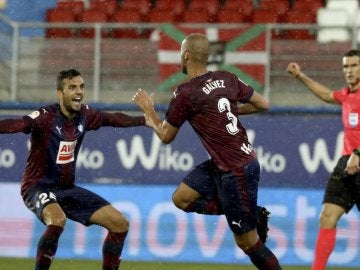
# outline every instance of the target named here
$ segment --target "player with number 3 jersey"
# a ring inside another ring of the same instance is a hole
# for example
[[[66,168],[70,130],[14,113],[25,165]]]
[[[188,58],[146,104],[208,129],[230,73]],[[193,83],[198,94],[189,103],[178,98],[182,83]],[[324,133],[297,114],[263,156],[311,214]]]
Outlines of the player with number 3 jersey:
[[[188,36],[183,40],[181,47],[181,59],[182,71],[189,76],[189,81],[177,87],[171,100],[167,111],[165,120],[161,120],[155,111],[152,97],[140,88],[133,99],[144,113],[147,124],[152,127],[162,142],[169,143],[174,139],[183,122],[188,121],[201,140],[212,159],[199,165],[185,177],[173,194],[173,201],[176,206],[186,212],[195,212],[201,214],[224,214],[233,233],[237,246],[247,254],[251,261],[258,269],[269,270],[277,270],[281,268],[276,257],[264,244],[266,237],[259,232],[259,219],[268,214],[266,210],[257,206],[258,190],[258,184],[260,177],[260,167],[253,149],[248,139],[245,128],[239,123],[238,115],[254,113],[268,109],[268,101],[232,73],[223,71],[208,71],[206,65],[209,57],[210,45],[205,35],[195,33]],[[266,223],[263,229],[267,229]]]

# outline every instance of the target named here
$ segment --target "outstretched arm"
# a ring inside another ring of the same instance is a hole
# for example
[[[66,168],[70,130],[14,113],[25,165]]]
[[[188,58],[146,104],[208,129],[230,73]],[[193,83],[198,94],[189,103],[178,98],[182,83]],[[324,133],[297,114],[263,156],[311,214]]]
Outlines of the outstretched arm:
[[[25,118],[21,118],[17,119],[8,119],[0,120],[0,133],[13,133],[24,132],[28,127],[29,122],[26,121]]]
[[[268,100],[258,93],[254,91],[254,92],[250,99],[248,103],[241,104],[238,108],[238,114],[241,115],[250,114],[260,112],[269,109],[269,104]]]
[[[163,143],[167,144],[174,140],[179,129],[169,124],[166,120],[161,120],[159,116],[155,110],[153,101],[153,97],[148,95],[145,90],[139,89],[135,95],[134,94],[133,100],[140,108],[144,112],[147,125],[151,126],[159,138]]]
[[[320,99],[328,103],[336,103],[336,102],[333,96],[333,92],[327,87],[315,81],[302,72],[300,67],[297,63],[293,62],[288,64],[287,71],[289,73],[299,80],[316,96]]]

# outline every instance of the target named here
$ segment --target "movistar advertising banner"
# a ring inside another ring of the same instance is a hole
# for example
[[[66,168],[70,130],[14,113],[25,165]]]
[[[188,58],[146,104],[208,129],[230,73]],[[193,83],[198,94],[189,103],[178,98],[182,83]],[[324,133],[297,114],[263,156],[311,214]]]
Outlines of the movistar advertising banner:
[[[130,228],[122,256],[123,260],[143,261],[202,262],[211,263],[250,264],[248,257],[235,245],[233,237],[223,216],[210,216],[186,213],[176,208],[171,201],[171,197],[176,185],[104,185],[86,184],[85,187],[101,195],[107,199],[129,219]],[[267,245],[277,256],[283,265],[309,265],[313,258],[314,250],[318,227],[318,218],[321,208],[323,190],[284,188],[261,188],[259,192],[259,204],[267,207],[271,212],[269,238]],[[19,184],[13,183],[0,183],[0,205],[5,206],[0,208],[0,256],[35,257],[37,243],[44,229],[44,225],[25,207],[19,194]],[[101,249],[106,230],[97,226],[85,227],[69,220],[61,237],[56,257],[63,258],[101,259]],[[338,225],[336,246],[329,260],[329,265],[360,268],[360,215],[356,208],[348,214],[343,216]]]
[[[87,133],[77,161],[77,182],[83,183],[164,184],[178,184],[187,173],[196,165],[207,159],[208,155],[190,126],[186,123],[181,129],[175,141],[168,145],[162,144],[153,133],[151,129],[146,127],[126,128],[114,128],[106,127]],[[328,176],[341,154],[342,146],[342,128],[340,116],[336,114],[294,114],[290,115],[280,114],[263,114],[255,116],[242,116],[240,120],[248,131],[249,138],[255,148],[262,170],[261,187],[278,187],[323,188]],[[0,181],[7,182],[19,182],[26,162],[29,143],[28,136],[23,134],[0,134]]]

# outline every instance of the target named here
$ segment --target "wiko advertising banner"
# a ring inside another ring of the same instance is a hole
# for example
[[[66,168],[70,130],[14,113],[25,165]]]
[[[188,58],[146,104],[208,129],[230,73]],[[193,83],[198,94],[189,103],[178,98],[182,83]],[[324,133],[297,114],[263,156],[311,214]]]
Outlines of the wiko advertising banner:
[[[166,184],[178,184],[185,175],[196,165],[207,159],[208,155],[190,126],[186,123],[181,129],[176,139],[169,145],[162,144],[153,133],[150,128],[145,127],[127,128],[114,128],[106,127],[87,133],[77,161],[77,178],[79,183]],[[289,115],[277,114],[271,115],[265,114],[256,116],[244,116],[239,119],[248,131],[249,138],[255,149],[262,168],[262,179],[260,185],[264,187],[283,187],[320,188],[324,187],[329,173],[335,165],[341,153],[343,133],[339,115],[329,114],[321,114],[311,115],[307,114]],[[0,134],[0,181],[7,181],[19,182],[26,161],[28,148],[28,136],[21,134]]]

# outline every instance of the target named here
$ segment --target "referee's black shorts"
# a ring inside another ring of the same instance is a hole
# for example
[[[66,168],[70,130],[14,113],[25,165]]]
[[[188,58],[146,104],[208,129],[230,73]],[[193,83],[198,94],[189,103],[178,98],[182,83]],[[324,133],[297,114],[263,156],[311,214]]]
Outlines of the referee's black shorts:
[[[339,159],[337,164],[330,176],[327,185],[324,196],[323,203],[331,203],[339,206],[343,208],[347,214],[355,204],[360,212],[360,173],[353,175],[349,175],[345,173],[346,164],[350,156],[346,155],[348,156],[343,156]]]

